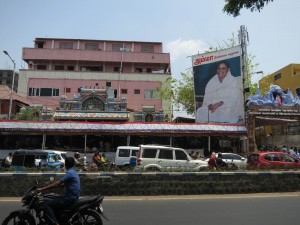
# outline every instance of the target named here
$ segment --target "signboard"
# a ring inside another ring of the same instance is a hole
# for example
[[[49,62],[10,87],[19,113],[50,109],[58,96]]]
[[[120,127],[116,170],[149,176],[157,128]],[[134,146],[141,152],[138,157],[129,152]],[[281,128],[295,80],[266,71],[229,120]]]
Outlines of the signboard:
[[[241,46],[235,46],[235,47],[218,51],[192,56],[193,69],[196,110],[196,122],[234,123],[243,123],[244,119],[244,108],[242,87],[241,54]]]

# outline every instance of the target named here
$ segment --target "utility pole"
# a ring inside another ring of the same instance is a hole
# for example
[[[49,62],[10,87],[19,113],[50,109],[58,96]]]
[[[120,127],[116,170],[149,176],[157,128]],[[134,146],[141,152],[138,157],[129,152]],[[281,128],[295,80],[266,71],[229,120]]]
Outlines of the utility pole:
[[[8,56],[12,62],[14,67],[12,81],[11,89],[10,94],[10,99],[9,110],[8,117],[9,121],[11,119],[12,109],[13,92],[14,86],[15,75],[16,65],[15,61],[12,59],[8,52],[4,50],[4,52],[3,50],[4,54]]]
[[[249,79],[248,76],[248,70],[246,62],[248,61],[247,58],[247,45],[249,42],[249,38],[247,30],[245,26],[243,25],[241,25],[239,33],[239,41],[241,45],[242,55],[242,79],[243,93],[244,111],[244,119],[246,123],[246,95],[245,91],[246,87],[246,80]]]

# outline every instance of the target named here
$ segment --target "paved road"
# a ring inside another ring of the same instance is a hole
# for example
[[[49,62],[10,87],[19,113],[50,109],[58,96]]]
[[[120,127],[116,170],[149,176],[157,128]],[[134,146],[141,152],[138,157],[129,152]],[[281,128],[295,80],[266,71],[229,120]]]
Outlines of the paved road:
[[[299,223],[300,200],[300,191],[293,193],[252,194],[246,195],[214,195],[192,196],[178,196],[136,197],[106,197],[103,204],[106,215],[110,218],[110,222],[104,221],[104,225],[200,225],[272,225],[293,225]],[[0,198],[0,221],[2,221],[9,211],[19,206],[19,199],[12,198]]]

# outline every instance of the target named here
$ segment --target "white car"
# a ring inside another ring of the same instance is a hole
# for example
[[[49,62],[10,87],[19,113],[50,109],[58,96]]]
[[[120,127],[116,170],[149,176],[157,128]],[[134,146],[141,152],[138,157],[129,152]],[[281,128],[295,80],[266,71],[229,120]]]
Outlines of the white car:
[[[233,163],[237,168],[242,169],[246,168],[247,160],[246,158],[240,155],[233,153],[222,153],[222,160],[226,163],[228,164]],[[218,157],[218,153],[216,153],[216,157]]]
[[[137,157],[139,149],[139,147],[135,146],[120,146],[116,148],[118,149],[117,150],[115,156],[115,165],[121,167],[125,167],[130,165],[130,158],[133,157]]]
[[[208,169],[208,163],[203,160],[196,160],[192,159],[184,149],[172,147],[155,145],[140,145],[139,154],[138,153],[137,164],[134,170],[141,170],[162,171],[166,170],[185,171],[200,171]]]

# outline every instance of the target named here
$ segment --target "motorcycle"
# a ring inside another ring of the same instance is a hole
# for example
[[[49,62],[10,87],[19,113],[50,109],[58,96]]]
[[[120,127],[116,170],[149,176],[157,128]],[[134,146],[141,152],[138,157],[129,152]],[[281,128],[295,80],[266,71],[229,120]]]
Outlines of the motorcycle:
[[[53,199],[59,197],[59,195],[54,193],[42,194],[36,191],[37,186],[35,185],[26,191],[21,200],[21,201],[26,208],[17,210],[10,213],[3,221],[2,225],[47,225],[46,215],[40,209],[42,204],[45,202]],[[55,212],[56,217],[61,225],[101,225],[103,224],[101,216],[107,220],[106,216],[103,214],[103,210],[102,203],[105,196],[97,195],[98,196],[81,198],[73,204],[71,208],[63,210],[59,212]]]

